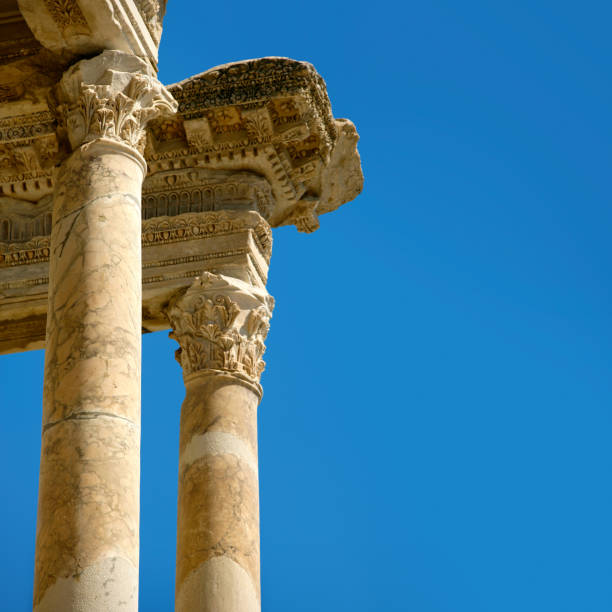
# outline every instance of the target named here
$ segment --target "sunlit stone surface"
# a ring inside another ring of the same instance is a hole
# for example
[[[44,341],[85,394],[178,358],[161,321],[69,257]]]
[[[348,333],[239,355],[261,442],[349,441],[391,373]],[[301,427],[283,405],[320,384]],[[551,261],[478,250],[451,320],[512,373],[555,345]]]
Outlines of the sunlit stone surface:
[[[0,354],[46,347],[41,465],[36,552],[34,607],[38,612],[137,610],[138,562],[141,332],[171,329],[187,388],[181,414],[178,507],[176,609],[182,612],[259,612],[260,604],[257,408],[262,396],[260,378],[273,301],[266,291],[273,227],[293,224],[301,233],[317,230],[320,216],[357,197],[363,184],[354,125],[348,119],[334,119],[324,81],[310,64],[285,58],[263,58],[219,66],[166,88],[156,80],[157,52],[166,2],[155,0],[11,0],[0,9]]]

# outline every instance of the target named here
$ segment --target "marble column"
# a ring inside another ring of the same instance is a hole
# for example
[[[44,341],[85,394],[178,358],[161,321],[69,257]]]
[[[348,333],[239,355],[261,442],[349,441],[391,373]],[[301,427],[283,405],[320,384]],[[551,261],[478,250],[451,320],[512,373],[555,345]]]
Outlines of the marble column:
[[[156,79],[146,61],[121,52],[107,51],[92,59],[79,62],[67,71],[56,89],[60,130],[73,150],[57,172],[53,207],[43,409],[43,424],[36,545],[34,604],[35,612],[106,612],[118,609],[135,612],[138,605],[141,318],[141,191],[146,165],[141,153],[146,121],[162,112],[173,112],[177,105]]]
[[[259,379],[264,366],[262,358],[274,300],[265,291],[241,280],[219,274],[204,273],[186,292],[172,301],[167,311],[173,330],[170,335],[179,342],[177,359],[182,366],[186,392],[181,414],[179,470],[176,600],[176,612],[258,612],[260,608],[259,519],[257,449],[257,407],[262,395]]]

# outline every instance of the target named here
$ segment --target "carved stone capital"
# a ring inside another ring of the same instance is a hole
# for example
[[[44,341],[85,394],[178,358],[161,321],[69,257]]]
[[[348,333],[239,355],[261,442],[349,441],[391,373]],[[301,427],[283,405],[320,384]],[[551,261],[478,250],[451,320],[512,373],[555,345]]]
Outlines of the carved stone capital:
[[[58,122],[64,130],[73,149],[91,141],[102,139],[117,141],[142,152],[144,148],[145,127],[151,119],[176,112],[177,104],[162,84],[156,79],[147,63],[138,57],[117,51],[105,51],[92,59],[80,61],[66,72],[56,89]]]
[[[267,335],[274,302],[273,298],[263,289],[258,289],[237,279],[205,271],[187,291],[172,300],[166,312],[173,330],[169,335],[181,345],[175,355],[183,370],[186,383],[192,377],[202,373],[234,376],[261,395],[259,380],[265,366],[263,359],[265,348],[264,341]]]

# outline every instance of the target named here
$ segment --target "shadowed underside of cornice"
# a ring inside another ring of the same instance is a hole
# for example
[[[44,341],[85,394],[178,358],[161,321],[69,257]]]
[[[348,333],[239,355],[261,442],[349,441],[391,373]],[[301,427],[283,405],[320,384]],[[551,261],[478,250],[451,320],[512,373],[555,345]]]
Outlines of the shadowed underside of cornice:
[[[167,87],[178,103],[178,113],[149,123],[144,154],[149,168],[143,187],[143,332],[164,329],[168,326],[163,310],[166,299],[206,270],[229,270],[253,284],[265,285],[272,238],[269,226],[295,225],[300,232],[311,232],[319,228],[319,215],[330,212],[359,195],[363,184],[355,126],[347,119],[334,119],[324,80],[310,64],[276,56],[224,64]],[[71,150],[61,127],[57,124],[54,103],[55,87],[68,65],[75,60],[75,52],[37,41],[15,2],[0,2],[0,353],[44,347],[52,199],[56,168]],[[91,25],[86,1],[81,16],[71,13],[76,25],[64,28],[62,45],[81,39],[75,34]],[[137,1],[140,18],[149,15],[150,37],[155,37],[155,22],[160,26],[164,7]],[[46,5],[46,17],[57,16],[52,0],[36,0]],[[34,4],[20,0],[23,8]]]

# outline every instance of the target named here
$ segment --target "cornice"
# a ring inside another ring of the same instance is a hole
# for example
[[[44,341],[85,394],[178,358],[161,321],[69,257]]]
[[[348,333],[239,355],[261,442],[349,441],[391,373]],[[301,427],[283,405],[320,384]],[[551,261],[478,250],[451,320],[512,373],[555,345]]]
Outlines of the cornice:
[[[263,198],[260,212],[272,226],[294,225],[302,232],[314,231],[319,225],[318,217],[355,198],[361,191],[363,180],[357,147],[358,135],[354,125],[348,119],[334,119],[323,80],[310,64],[284,58],[262,58],[218,67],[166,88],[179,104],[177,114],[151,120],[146,127],[146,145],[144,153],[149,169],[143,192],[145,204],[148,186],[161,180],[174,181],[177,186],[191,172],[250,172],[265,178],[271,190],[270,197]],[[70,152],[48,107],[39,104],[33,111],[0,119],[0,195],[36,202],[53,191],[53,167]],[[68,113],[77,126],[79,118],[95,117],[99,110],[112,111],[106,94],[88,85],[81,93],[81,102]],[[81,132],[95,136],[91,129],[101,123],[97,121],[81,126]],[[59,111],[68,120],[65,104]],[[116,130],[117,120],[110,124]]]

